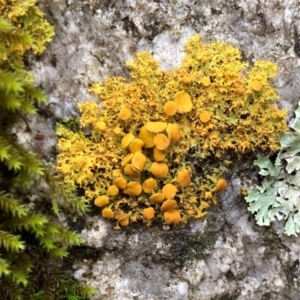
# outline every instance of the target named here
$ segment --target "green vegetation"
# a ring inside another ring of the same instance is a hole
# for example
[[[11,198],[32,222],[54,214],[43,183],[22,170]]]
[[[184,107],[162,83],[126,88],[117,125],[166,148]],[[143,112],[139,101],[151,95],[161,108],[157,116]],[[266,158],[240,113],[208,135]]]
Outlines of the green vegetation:
[[[93,292],[90,287],[77,283],[71,276],[63,271],[63,258],[67,256],[69,247],[80,244],[79,236],[60,222],[60,215],[64,212],[71,214],[84,214],[87,210],[87,206],[77,199],[72,188],[66,188],[61,178],[54,176],[54,172],[42,163],[36,155],[22,147],[11,132],[12,126],[27,119],[25,115],[35,113],[37,104],[47,100],[42,92],[34,86],[33,78],[24,68],[23,58],[25,51],[30,50],[37,53],[43,52],[45,42],[50,40],[54,32],[53,27],[43,19],[43,15],[33,0],[23,1],[0,1],[0,111],[0,249],[0,291],[1,299],[15,299],[19,300],[38,299],[84,299]],[[42,181],[49,186],[49,198],[44,199],[39,195],[35,195],[36,201],[29,200],[32,195],[31,187]]]

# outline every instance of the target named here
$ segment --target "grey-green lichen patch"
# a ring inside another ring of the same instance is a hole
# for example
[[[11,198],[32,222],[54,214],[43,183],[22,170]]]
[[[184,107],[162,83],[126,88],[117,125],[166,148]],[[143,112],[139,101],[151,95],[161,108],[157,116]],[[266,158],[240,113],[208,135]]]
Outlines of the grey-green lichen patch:
[[[284,220],[285,224],[284,230],[287,235],[297,235],[300,231],[300,143],[300,103],[295,113],[295,119],[290,126],[291,131],[282,135],[280,140],[281,146],[281,150],[273,163],[269,157],[260,157],[253,163],[260,168],[259,174],[264,177],[263,184],[249,191],[248,195],[245,199],[249,204],[249,211],[256,213],[255,218],[258,225],[267,226],[273,221],[279,220]]]

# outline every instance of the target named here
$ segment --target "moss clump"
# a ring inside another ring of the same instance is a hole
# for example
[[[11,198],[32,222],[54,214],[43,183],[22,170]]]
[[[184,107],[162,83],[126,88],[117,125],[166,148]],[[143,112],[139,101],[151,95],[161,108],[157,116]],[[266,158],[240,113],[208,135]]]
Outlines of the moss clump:
[[[67,256],[69,248],[74,245],[79,245],[81,241],[78,235],[59,222],[59,213],[63,211],[75,214],[84,213],[88,208],[75,195],[72,188],[67,188],[59,177],[55,176],[51,170],[41,162],[37,156],[20,145],[11,130],[19,121],[25,121],[29,131],[30,129],[26,119],[26,115],[34,112],[37,104],[47,100],[42,91],[35,87],[32,76],[25,69],[23,64],[24,54],[26,50],[41,52],[45,43],[53,34],[53,27],[42,18],[42,14],[35,5],[35,1],[14,0],[8,1],[2,0],[0,4],[1,15],[0,20],[0,291],[1,299],[11,300],[34,299],[84,299],[93,292],[89,286],[78,284],[62,267],[62,258]],[[49,199],[42,199],[43,205],[39,205],[39,201],[29,201],[28,197],[33,196],[31,189],[38,179],[49,185]]]
[[[105,207],[105,216],[109,209],[109,217],[115,219],[119,225],[124,216],[132,222],[142,220],[149,225],[156,219],[170,224],[185,222],[190,218],[202,219],[206,214],[206,210],[212,203],[216,203],[216,193],[226,188],[227,184],[223,177],[228,165],[224,158],[227,152],[241,154],[257,151],[275,151],[279,149],[279,135],[287,129],[285,121],[286,112],[277,108],[274,102],[278,97],[275,89],[270,85],[270,81],[276,74],[276,65],[265,61],[257,61],[252,68],[241,61],[241,55],[237,49],[223,42],[203,43],[198,34],[186,42],[186,54],[180,67],[171,71],[159,70],[157,61],[147,52],[137,53],[133,62],[127,63],[131,76],[130,83],[120,77],[110,77],[103,83],[95,83],[90,90],[101,99],[101,105],[95,102],[88,101],[79,105],[82,131],[75,133],[60,125],[56,130],[60,138],[58,145],[60,150],[57,167],[64,175],[65,183],[82,187],[85,192],[85,200],[92,201],[100,196],[109,196],[109,202]],[[177,191],[172,200],[178,204],[166,214],[160,207],[169,199],[161,192],[166,183],[175,185]],[[201,175],[195,177],[196,171],[194,165],[186,161],[186,155],[193,145],[197,145],[197,158],[203,161]],[[119,188],[117,194],[109,195],[109,189],[115,180],[126,182],[128,186],[135,186],[135,190],[127,187]],[[143,210],[152,206],[156,217],[150,220],[144,217]],[[141,189],[149,179],[154,179],[157,185],[149,191]],[[219,160],[218,167],[212,167],[206,163]]]

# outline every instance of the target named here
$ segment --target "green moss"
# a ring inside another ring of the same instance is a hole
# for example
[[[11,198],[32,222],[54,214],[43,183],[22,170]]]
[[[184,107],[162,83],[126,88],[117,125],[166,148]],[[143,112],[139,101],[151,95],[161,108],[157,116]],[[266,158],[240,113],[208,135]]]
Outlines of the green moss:
[[[62,125],[69,130],[75,133],[77,133],[79,132],[81,128],[80,123],[78,119],[79,118],[72,118],[68,119],[64,119],[58,120],[57,124],[61,124]]]
[[[59,222],[59,213],[82,214],[87,211],[87,206],[78,199],[71,187],[66,187],[59,176],[55,176],[53,171],[42,163],[35,154],[27,150],[19,144],[10,129],[19,122],[25,121],[30,131],[26,116],[35,112],[36,105],[47,100],[42,91],[35,87],[32,75],[25,70],[23,60],[25,51],[41,52],[44,48],[45,42],[49,40],[53,34],[53,27],[43,19],[43,15],[33,0],[0,1],[0,111],[0,248],[0,298],[9,300],[36,299],[84,299],[92,293],[92,289],[84,285],[80,285],[61,268],[62,258],[68,256],[68,249],[74,245],[79,245],[81,242],[78,234]],[[36,195],[43,205],[29,200],[34,185],[42,181],[49,187],[49,198],[40,200],[40,195]]]
[[[117,227],[141,220],[149,226],[155,220],[169,224],[185,222],[190,218],[201,219],[206,216],[208,207],[217,202],[216,193],[226,188],[226,182],[223,178],[230,163],[223,157],[228,157],[228,153],[234,153],[240,156],[250,152],[263,151],[274,152],[280,148],[279,135],[287,130],[286,121],[286,112],[277,108],[274,102],[278,97],[276,90],[270,83],[276,74],[276,67],[272,62],[258,61],[251,67],[242,61],[239,50],[224,42],[203,43],[198,34],[188,40],[185,47],[186,53],[181,66],[171,71],[160,71],[158,63],[148,52],[137,53],[133,61],[127,63],[131,76],[130,82],[120,77],[107,78],[104,83],[95,83],[90,90],[102,100],[101,105],[91,101],[79,104],[81,131],[76,133],[63,126],[58,126],[57,132],[60,137],[58,144],[60,150],[57,167],[64,175],[65,183],[81,187],[85,192],[84,201],[92,201],[101,196],[109,196],[109,204],[100,204],[104,217],[117,219]],[[149,196],[162,192],[167,182],[176,185],[177,191],[173,197],[177,204],[167,209]],[[200,173],[186,156],[194,148],[201,167]],[[150,193],[140,188],[149,177],[155,179],[157,184]],[[123,177],[128,184],[112,194],[111,191],[117,177]],[[143,215],[143,210],[151,205],[155,211],[155,218],[150,220]],[[182,173],[188,182],[182,184]],[[135,192],[130,188],[135,185]]]

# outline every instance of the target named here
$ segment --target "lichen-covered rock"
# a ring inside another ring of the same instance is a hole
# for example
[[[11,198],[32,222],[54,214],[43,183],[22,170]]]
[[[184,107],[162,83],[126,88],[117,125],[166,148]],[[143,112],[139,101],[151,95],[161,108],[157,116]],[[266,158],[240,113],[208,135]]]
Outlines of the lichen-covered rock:
[[[190,1],[182,0],[172,1],[126,0],[122,1],[74,0],[40,0],[39,5],[55,25],[56,36],[47,51],[33,66],[37,83],[46,89],[51,104],[47,107],[49,114],[65,118],[78,115],[76,102],[96,98],[87,92],[90,82],[103,82],[107,77],[116,76],[129,77],[124,62],[132,59],[135,52],[147,50],[151,52],[163,70],[170,70],[182,64],[184,44],[188,37],[200,33],[205,42],[216,40],[224,41],[240,49],[243,59],[251,64],[258,59],[270,60],[278,65],[278,75],[273,79],[280,95],[279,106],[288,108],[291,116],[299,100],[300,84],[299,71],[299,59],[294,51],[298,46],[293,30],[300,27],[300,8],[297,0],[277,1],[232,1],[214,0]],[[76,268],[76,277],[82,281],[92,283],[98,291],[94,299],[109,299],[118,297],[124,299],[161,299],[162,295],[168,299],[235,299],[239,300],[258,299],[283,300],[290,299],[299,300],[299,241],[293,237],[286,238],[282,236],[282,224],[274,223],[271,228],[256,226],[240,193],[241,187],[251,185],[256,179],[256,174],[247,160],[236,160],[237,169],[231,167],[232,174],[227,187],[219,199],[219,205],[211,208],[207,218],[200,222],[190,222],[191,226],[163,232],[155,226],[147,228],[134,225],[122,232],[115,232],[109,222],[99,219],[99,212],[86,226],[84,233],[87,250],[77,249],[77,257],[72,260]],[[120,128],[113,128],[114,134],[120,134]],[[201,233],[199,237],[191,238],[197,231]],[[202,84],[210,84],[206,78]],[[196,166],[201,167],[201,163],[195,161]],[[101,233],[102,228],[107,230],[106,234]],[[112,211],[107,211],[107,216],[111,215]],[[189,155],[195,155],[192,150]]]

